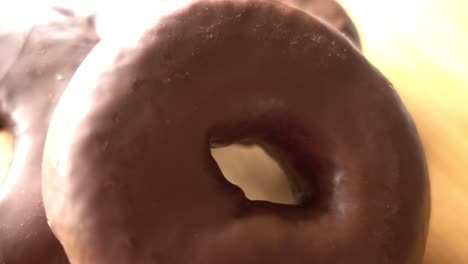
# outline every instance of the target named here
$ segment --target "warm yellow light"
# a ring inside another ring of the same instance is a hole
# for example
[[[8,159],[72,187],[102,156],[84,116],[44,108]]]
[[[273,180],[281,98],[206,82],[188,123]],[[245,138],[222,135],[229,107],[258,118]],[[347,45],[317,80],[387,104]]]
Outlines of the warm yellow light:
[[[1,191],[6,188],[7,182],[8,171],[10,166],[10,164],[12,157],[13,142],[12,141],[12,135],[9,131],[5,130],[0,130],[0,199],[1,201],[3,195],[1,194],[5,191]]]

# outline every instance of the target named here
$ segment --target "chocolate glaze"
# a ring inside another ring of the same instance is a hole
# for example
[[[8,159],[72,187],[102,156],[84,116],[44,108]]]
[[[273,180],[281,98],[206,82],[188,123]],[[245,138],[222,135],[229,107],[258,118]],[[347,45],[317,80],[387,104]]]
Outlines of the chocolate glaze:
[[[42,202],[39,195],[39,173],[44,139],[51,113],[55,107],[57,101],[76,68],[87,53],[97,41],[90,18],[77,17],[72,10],[65,8],[58,8],[47,13],[45,21],[32,20],[23,27],[0,31],[0,46],[2,51],[0,55],[0,129],[7,128],[13,132],[15,139],[15,149],[10,171],[6,176],[9,180],[4,183],[0,182],[1,195],[0,202],[0,263],[68,263],[62,250],[46,226],[42,210]],[[330,23],[340,30],[345,29],[327,12],[321,11],[333,9],[337,4],[333,1],[326,1],[325,8],[314,5],[308,11],[326,19],[331,18]]]
[[[49,223],[64,247],[71,262],[91,264],[150,263],[180,264],[241,263],[386,263],[411,264],[420,263],[423,255],[429,216],[429,186],[424,156],[415,127],[390,83],[341,35],[309,15],[280,3],[268,0],[177,1],[178,7],[167,7],[159,19],[147,19],[141,10],[128,10],[135,21],[128,34],[107,39],[99,43],[79,68],[56,109],[48,134],[43,167],[43,196]],[[294,206],[247,200],[239,188],[227,182],[210,153],[210,143],[226,143],[252,137],[274,149],[301,194],[300,205]]]
[[[351,19],[341,5],[334,0],[283,0],[283,2],[290,5],[303,10],[308,13],[314,15],[318,17],[335,28],[341,32],[351,40],[357,47],[361,46],[358,32],[354,24]]]
[[[0,264],[36,264],[69,263],[60,244],[55,238],[47,224],[41,196],[41,164],[45,137],[52,112],[75,70],[90,50],[98,41],[93,29],[91,18],[75,17],[72,12],[58,10],[36,10],[37,19],[25,16],[23,26],[4,28],[0,33],[0,48],[1,52],[0,71],[0,123],[12,132],[14,139],[13,158],[5,181],[0,184]]]

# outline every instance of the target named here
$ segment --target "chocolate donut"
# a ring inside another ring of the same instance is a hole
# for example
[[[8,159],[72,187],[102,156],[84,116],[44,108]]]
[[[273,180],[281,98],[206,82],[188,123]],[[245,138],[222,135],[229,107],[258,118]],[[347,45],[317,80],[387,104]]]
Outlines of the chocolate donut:
[[[334,0],[281,0],[285,3],[305,11],[320,18],[320,19],[334,27],[341,32],[351,40],[356,46],[360,48],[360,40],[358,32],[353,22],[341,5]]]
[[[4,28],[0,33],[0,129],[7,129],[13,132],[15,139],[15,153],[8,175],[0,175],[0,236],[0,262],[13,263],[45,263],[67,263],[60,247],[45,226],[42,209],[42,203],[39,196],[39,171],[45,132],[50,118],[50,114],[74,70],[97,40],[89,18],[79,18],[69,9],[63,8],[45,12],[39,11],[43,16],[41,21],[35,20],[29,21],[19,28]],[[330,23],[342,29],[326,12],[321,13],[322,8],[312,8],[312,12],[326,19],[331,18]],[[24,152],[19,153],[18,146],[23,146]],[[24,131],[20,131],[20,127],[25,127]],[[32,142],[26,147],[26,142]],[[20,116],[14,117],[18,112]]]
[[[27,22],[16,21],[0,32],[0,48],[1,52],[0,71],[0,123],[13,134],[14,144],[12,160],[8,171],[0,185],[0,263],[13,264],[36,264],[69,263],[61,246],[52,233],[46,221],[41,192],[41,170],[43,150],[48,124],[60,96],[78,66],[98,40],[92,25],[92,17],[76,17],[71,11],[63,9],[47,9],[43,8],[34,12],[35,17],[27,17]]]
[[[340,34],[306,13],[278,2],[257,0],[198,0],[161,3],[159,18],[154,18],[149,10],[133,10],[133,24],[124,31],[133,33],[102,40],[80,66],[57,107],[48,132],[43,167],[43,195],[48,222],[63,246],[71,263],[101,264],[140,263],[224,263],[370,263],[421,264],[428,224],[429,200],[428,179],[424,156],[415,127],[390,83]],[[297,192],[298,205],[284,205],[246,199],[241,189],[227,181],[210,154],[210,144],[224,144],[250,138],[267,146],[287,170]]]

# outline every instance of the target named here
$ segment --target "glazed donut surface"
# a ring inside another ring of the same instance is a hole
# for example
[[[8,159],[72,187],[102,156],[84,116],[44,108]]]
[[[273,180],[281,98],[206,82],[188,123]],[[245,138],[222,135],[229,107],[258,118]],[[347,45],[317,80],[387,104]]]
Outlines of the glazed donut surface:
[[[43,194],[48,221],[72,263],[387,263],[413,264],[421,262],[426,237],[429,211],[429,193],[425,160],[415,128],[390,83],[341,35],[302,11],[272,1],[201,1],[180,1],[166,7],[159,18],[143,17],[145,13],[134,11],[135,27],[132,34],[107,38],[100,42],[79,68],[56,109],[48,134],[43,167]],[[245,139],[254,139],[268,148],[288,171],[298,203],[294,206],[247,200],[239,188],[227,182],[210,154],[210,145],[236,142]]]
[[[305,11],[320,18],[327,23],[328,23],[349,38],[357,47],[361,46],[358,32],[353,22],[341,5],[334,0],[283,0],[283,2],[287,4]]]

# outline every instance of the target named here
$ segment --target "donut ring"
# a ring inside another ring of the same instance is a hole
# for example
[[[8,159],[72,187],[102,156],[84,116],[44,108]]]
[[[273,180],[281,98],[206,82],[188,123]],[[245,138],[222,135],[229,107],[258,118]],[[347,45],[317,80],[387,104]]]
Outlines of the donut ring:
[[[223,0],[172,2],[156,20],[135,11],[134,34],[101,41],[79,68],[56,109],[48,134],[43,165],[43,195],[48,221],[64,248],[71,263],[196,263],[387,263],[412,264],[421,262],[427,232],[429,209],[429,189],[425,160],[416,130],[390,83],[342,36],[306,13],[277,2],[256,0],[246,1]],[[234,142],[246,138],[254,138],[276,151],[300,195],[296,206],[247,200],[240,189],[226,180],[210,154],[210,143]]]
[[[0,32],[0,45],[3,59],[0,63],[0,121],[2,128],[6,128],[12,132],[14,140],[13,158],[6,176],[0,175],[0,263],[15,264],[69,263],[60,244],[55,238],[46,222],[41,193],[41,171],[43,148],[50,118],[63,90],[78,66],[97,41],[97,37],[94,33],[89,18],[77,17],[65,9],[48,10],[42,9],[34,12],[39,18],[24,26]],[[42,15],[48,19],[42,21]]]

